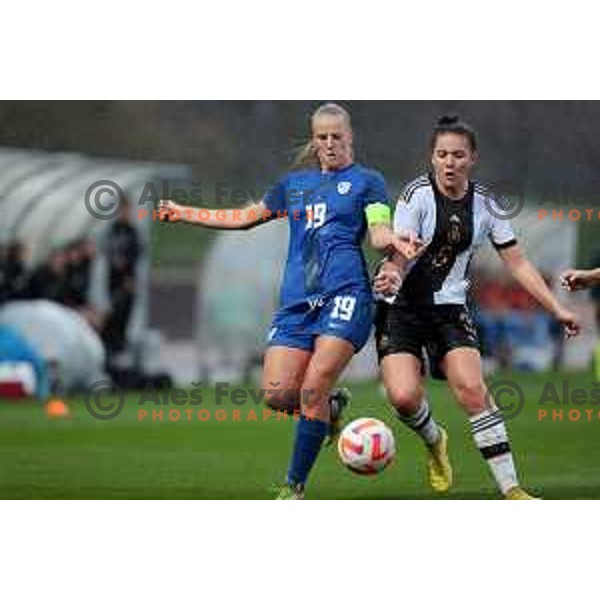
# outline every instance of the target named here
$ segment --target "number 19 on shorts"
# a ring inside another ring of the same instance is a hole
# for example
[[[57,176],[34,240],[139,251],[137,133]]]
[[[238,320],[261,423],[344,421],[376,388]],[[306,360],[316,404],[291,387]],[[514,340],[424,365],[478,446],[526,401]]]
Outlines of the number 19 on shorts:
[[[356,303],[356,298],[352,296],[336,296],[334,299],[334,306],[331,315],[331,319],[339,319],[343,321],[350,321],[352,318]]]

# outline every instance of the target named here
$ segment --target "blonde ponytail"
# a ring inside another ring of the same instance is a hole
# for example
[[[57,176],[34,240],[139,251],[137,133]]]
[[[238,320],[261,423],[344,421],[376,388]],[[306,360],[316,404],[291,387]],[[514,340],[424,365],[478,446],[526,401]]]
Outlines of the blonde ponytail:
[[[319,166],[319,162],[315,148],[311,140],[301,147],[291,165],[291,170],[299,170]]]

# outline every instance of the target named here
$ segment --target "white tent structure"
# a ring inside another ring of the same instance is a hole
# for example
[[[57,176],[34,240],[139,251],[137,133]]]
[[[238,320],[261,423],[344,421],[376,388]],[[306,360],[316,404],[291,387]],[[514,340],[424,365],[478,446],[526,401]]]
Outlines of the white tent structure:
[[[103,238],[109,229],[113,220],[99,218],[89,211],[85,201],[86,193],[100,181],[114,182],[132,204],[133,222],[138,229],[143,249],[137,268],[136,299],[129,325],[128,339],[135,344],[142,341],[148,326],[149,262],[149,246],[152,218],[137,219],[137,208],[153,209],[144,200],[142,193],[148,183],[154,184],[166,179],[176,182],[190,177],[189,169],[185,166],[127,162],[93,157],[72,153],[50,153],[36,150],[0,148],[0,209],[2,216],[0,227],[0,245],[18,241],[25,243],[29,252],[28,262],[30,267],[35,267],[46,259],[52,249],[82,238],[93,237],[99,242],[98,246],[101,251]],[[91,301],[102,309],[107,308],[107,271],[105,258],[100,251],[93,269]],[[110,202],[105,199],[101,203],[108,206]]]

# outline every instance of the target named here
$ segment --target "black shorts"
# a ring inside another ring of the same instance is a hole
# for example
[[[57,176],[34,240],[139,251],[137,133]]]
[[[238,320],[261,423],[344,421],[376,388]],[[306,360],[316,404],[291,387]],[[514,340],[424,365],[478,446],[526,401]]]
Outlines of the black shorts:
[[[464,305],[442,305],[432,306],[416,305],[401,301],[391,304],[380,301],[377,305],[375,324],[375,336],[379,361],[389,355],[400,353],[408,353],[417,357],[423,365],[427,357],[431,376],[437,379],[445,379],[441,364],[444,357],[451,350],[464,347],[480,349],[477,331],[469,311]]]

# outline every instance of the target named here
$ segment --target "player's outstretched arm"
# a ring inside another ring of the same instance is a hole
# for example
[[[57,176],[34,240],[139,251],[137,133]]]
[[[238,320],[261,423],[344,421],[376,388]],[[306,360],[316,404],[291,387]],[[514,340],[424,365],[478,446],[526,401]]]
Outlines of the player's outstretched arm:
[[[369,226],[369,232],[370,244],[374,249],[391,254],[395,252],[399,254],[406,260],[412,260],[418,257],[424,249],[424,242],[418,238],[413,231],[408,231],[398,234],[394,233],[390,225],[384,224],[377,224]]]
[[[170,200],[160,200],[158,208],[160,213],[164,213],[164,218],[172,222],[181,222],[209,228],[227,230],[244,230],[252,228],[272,220],[274,216],[263,201],[258,204],[252,203],[244,207],[232,209],[208,209],[178,204]]]
[[[548,287],[538,270],[526,257],[518,244],[498,251],[501,258],[514,278],[539,302],[541,306],[556,318],[565,328],[568,338],[578,334],[581,328],[579,316],[563,307]]]
[[[368,205],[365,209],[365,214],[368,227],[370,243],[374,249],[384,252],[390,256],[397,253],[408,260],[415,258],[418,254],[423,243],[412,230],[408,229],[402,231],[405,233],[397,234],[392,229],[391,209],[388,204],[376,202]]]
[[[560,275],[561,286],[569,291],[576,291],[590,288],[595,285],[600,285],[600,268],[584,270],[569,269]]]

